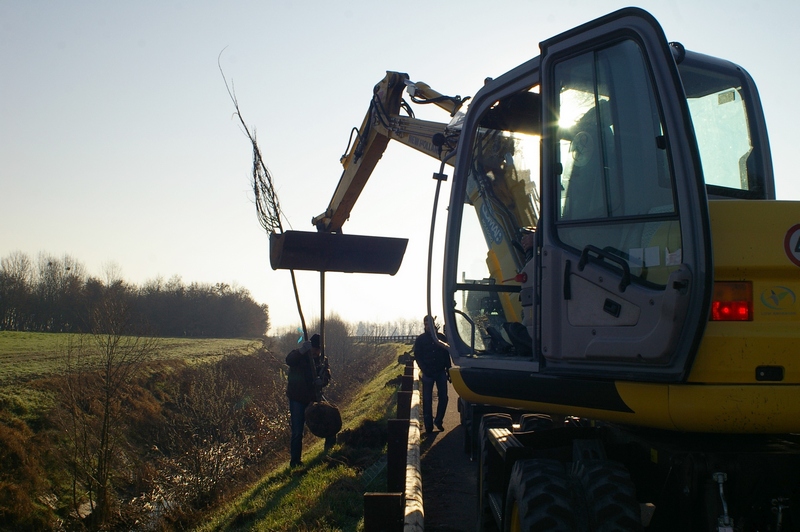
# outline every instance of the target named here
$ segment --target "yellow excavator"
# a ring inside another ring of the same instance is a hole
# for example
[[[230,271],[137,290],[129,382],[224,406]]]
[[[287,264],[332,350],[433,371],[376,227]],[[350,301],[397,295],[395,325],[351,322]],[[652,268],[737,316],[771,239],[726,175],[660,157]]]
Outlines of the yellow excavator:
[[[326,212],[312,220],[319,233],[337,235],[390,138],[438,158],[440,180],[445,163],[453,167],[442,278],[446,345],[454,362],[449,376],[458,395],[466,449],[478,463],[478,530],[562,530],[757,531],[800,530],[800,223],[800,202],[777,201],[766,124],[755,83],[744,69],[728,61],[696,53],[667,40],[658,22],[643,9],[625,8],[541,42],[539,55],[484,85],[474,98],[446,97],[393,71],[376,86],[369,111],[343,161],[344,172]],[[452,114],[450,123],[417,121],[401,94],[405,89],[415,103],[433,102]],[[369,244],[350,257],[371,256]]]

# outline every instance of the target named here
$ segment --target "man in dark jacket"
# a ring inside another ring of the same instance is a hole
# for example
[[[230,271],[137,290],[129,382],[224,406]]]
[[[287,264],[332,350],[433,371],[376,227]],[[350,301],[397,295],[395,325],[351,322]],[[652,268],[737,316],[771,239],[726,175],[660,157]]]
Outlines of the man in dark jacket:
[[[431,331],[435,331],[436,336],[444,341],[445,337],[439,332],[432,318],[426,316],[424,320],[425,332],[416,339],[414,346],[414,356],[422,374],[422,384],[423,418],[426,434],[431,434],[435,425],[438,430],[443,431],[443,422],[448,402],[448,369],[452,366],[448,351],[436,344],[431,336]],[[434,383],[437,389],[438,399],[436,416],[434,419],[432,406]]]
[[[286,358],[286,363],[289,367],[287,393],[289,404],[291,423],[290,467],[301,466],[302,442],[304,434],[305,416],[306,408],[313,402],[321,399],[321,389],[329,383],[331,374],[321,355],[320,336],[315,334],[298,349],[291,351]],[[326,450],[333,446],[336,436],[326,439],[325,446]]]

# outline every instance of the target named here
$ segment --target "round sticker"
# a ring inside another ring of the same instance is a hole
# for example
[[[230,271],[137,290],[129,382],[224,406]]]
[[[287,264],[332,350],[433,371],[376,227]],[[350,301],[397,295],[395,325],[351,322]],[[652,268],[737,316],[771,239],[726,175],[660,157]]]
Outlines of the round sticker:
[[[784,249],[789,259],[798,266],[800,266],[800,223],[790,228],[787,232],[784,241]]]

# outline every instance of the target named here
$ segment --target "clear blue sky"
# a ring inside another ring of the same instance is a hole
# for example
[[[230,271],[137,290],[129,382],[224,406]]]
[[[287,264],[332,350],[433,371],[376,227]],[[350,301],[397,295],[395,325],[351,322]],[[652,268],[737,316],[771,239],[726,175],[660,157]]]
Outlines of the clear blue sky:
[[[257,301],[268,304],[274,327],[298,323],[288,272],[270,270],[267,237],[257,222],[250,189],[251,147],[237,125],[217,64],[217,57],[235,88],[244,117],[255,131],[293,229],[312,230],[310,219],[324,210],[341,173],[338,161],[346,146],[350,128],[361,123],[374,85],[388,69],[402,71],[446,94],[473,95],[487,76],[496,76],[537,54],[539,41],[627,4],[600,0],[393,3],[374,1],[140,1],[136,2],[0,0],[0,258],[19,250],[35,259],[39,252],[75,257],[97,277],[110,262],[118,265],[124,279],[136,283],[179,275],[184,282],[227,283],[246,287]],[[693,1],[641,2],[661,23],[669,39],[680,41],[689,49],[732,60],[750,71],[759,86],[768,123],[779,199],[800,199],[794,140],[800,105],[792,87],[800,86],[796,57],[800,49],[798,2]],[[391,146],[344,228],[348,233],[410,237],[409,251],[397,276],[327,274],[327,310],[350,320],[420,319],[425,311],[425,262],[436,162],[401,146]],[[299,271],[302,299],[309,320],[318,313],[319,274]]]

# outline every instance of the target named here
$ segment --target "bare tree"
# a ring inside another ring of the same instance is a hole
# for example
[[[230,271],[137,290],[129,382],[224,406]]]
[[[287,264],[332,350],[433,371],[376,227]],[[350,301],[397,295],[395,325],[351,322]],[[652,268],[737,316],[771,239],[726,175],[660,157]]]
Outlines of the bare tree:
[[[30,306],[32,305],[33,269],[31,259],[24,253],[17,251],[4,258],[0,262],[0,329],[11,330],[24,330],[29,325]]]
[[[346,358],[348,353],[352,350],[352,336],[354,329],[352,325],[346,322],[337,313],[333,313],[325,318],[325,329],[324,334],[325,352],[329,357],[339,359]],[[310,331],[319,332],[320,325],[319,321],[313,321]]]
[[[111,286],[115,284],[123,281],[123,277],[122,270],[121,266],[115,261],[110,261],[103,264],[102,271],[103,277],[106,285]]]
[[[269,338],[267,346],[282,362],[284,357],[292,350],[300,347],[303,340],[303,333],[300,325],[285,327]]]
[[[92,321],[92,334],[80,338],[69,345],[64,355],[66,384],[64,391],[64,404],[68,414],[64,420],[73,490],[73,503],[77,513],[85,495],[92,513],[88,523],[91,528],[100,529],[108,522],[114,502],[114,481],[125,461],[125,450],[121,445],[126,416],[124,397],[133,379],[157,347],[154,339],[132,335],[133,329],[124,285],[117,284],[106,288],[89,315]]]
[[[68,332],[73,330],[74,323],[77,318],[75,312],[86,277],[86,271],[84,265],[65,253],[62,259],[45,253],[40,253],[37,259],[36,284],[36,291],[38,307],[36,328],[41,331],[52,332]]]
[[[164,464],[175,471],[173,485],[169,490],[179,499],[187,500],[196,505],[203,506],[212,500],[224,479],[229,478],[244,465],[250,451],[248,447],[250,435],[245,428],[246,410],[242,407],[246,399],[243,385],[217,365],[192,369],[191,381],[181,381],[180,390],[176,392],[174,404],[167,433],[172,460],[165,460]]]

